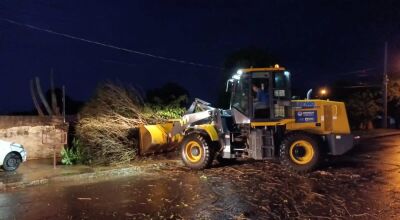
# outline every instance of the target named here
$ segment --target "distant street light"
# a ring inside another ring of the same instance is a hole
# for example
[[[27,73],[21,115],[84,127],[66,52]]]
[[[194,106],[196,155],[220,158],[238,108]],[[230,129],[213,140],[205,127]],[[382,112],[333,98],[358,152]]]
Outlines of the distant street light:
[[[320,88],[319,94],[320,92],[320,96],[322,99],[326,97],[328,93],[327,89],[326,88],[322,88],[321,90]]]

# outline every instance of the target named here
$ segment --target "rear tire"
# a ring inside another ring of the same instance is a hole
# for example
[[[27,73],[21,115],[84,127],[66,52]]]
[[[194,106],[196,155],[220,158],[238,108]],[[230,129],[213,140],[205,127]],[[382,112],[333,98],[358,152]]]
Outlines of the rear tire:
[[[3,162],[3,169],[6,171],[15,171],[19,166],[22,161],[20,155],[16,154],[18,153],[11,153],[7,154]]]
[[[198,134],[190,134],[183,139],[181,146],[181,157],[184,164],[189,168],[199,170],[204,169],[210,167],[213,161],[214,155],[214,149],[210,148],[211,144],[202,136]]]
[[[315,169],[319,165],[321,153],[318,144],[319,143],[316,137],[310,134],[302,132],[295,132],[287,135],[284,139],[280,147],[280,153],[281,163],[290,169],[298,173],[306,173],[311,171]]]

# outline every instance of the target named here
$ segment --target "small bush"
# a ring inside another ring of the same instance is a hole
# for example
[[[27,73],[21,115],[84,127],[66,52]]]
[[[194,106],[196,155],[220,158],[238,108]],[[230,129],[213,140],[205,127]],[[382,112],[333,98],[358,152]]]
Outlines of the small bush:
[[[72,149],[71,148],[67,148],[63,147],[61,151],[61,157],[62,161],[61,159],[62,164],[67,165],[73,165],[74,163],[73,164],[74,158],[74,154]]]
[[[72,146],[69,148],[65,148],[64,146],[61,152],[61,159],[62,164],[67,165],[82,164],[87,162],[87,156],[83,149],[79,139],[74,138],[72,142]]]

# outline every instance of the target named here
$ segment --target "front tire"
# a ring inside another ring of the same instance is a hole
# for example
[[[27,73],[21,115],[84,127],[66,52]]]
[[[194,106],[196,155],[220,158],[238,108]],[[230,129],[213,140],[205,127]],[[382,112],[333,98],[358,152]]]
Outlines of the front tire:
[[[12,152],[12,153],[7,154],[3,162],[3,169],[6,171],[15,171],[19,166],[21,162],[21,157],[17,154]]]
[[[181,149],[181,155],[183,163],[189,168],[199,170],[204,169],[210,167],[213,161],[213,149],[210,148],[210,143],[202,136],[198,134],[190,134],[182,140]]]
[[[232,158],[228,159],[229,158],[223,158],[222,155],[218,155],[216,158],[217,162],[218,160],[219,165],[223,166],[232,164],[232,163],[236,162],[236,158]]]
[[[315,169],[318,165],[320,161],[320,151],[316,137],[310,134],[305,133],[301,132],[296,132],[287,135],[282,142],[280,149],[280,153],[281,163],[290,169],[298,173],[306,173],[311,171]]]

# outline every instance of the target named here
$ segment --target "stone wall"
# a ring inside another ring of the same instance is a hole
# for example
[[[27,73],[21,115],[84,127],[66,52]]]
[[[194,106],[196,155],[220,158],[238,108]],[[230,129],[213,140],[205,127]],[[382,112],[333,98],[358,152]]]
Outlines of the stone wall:
[[[68,124],[64,123],[63,117],[56,117],[22,116],[0,116],[0,139],[6,141],[15,142],[23,145],[27,152],[28,159],[51,158],[55,149],[57,156],[59,156],[61,149],[66,141],[68,128]]]

